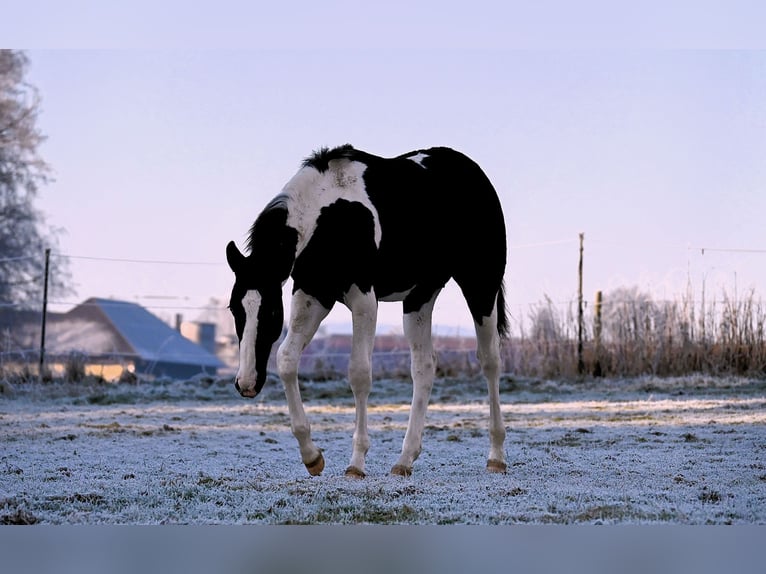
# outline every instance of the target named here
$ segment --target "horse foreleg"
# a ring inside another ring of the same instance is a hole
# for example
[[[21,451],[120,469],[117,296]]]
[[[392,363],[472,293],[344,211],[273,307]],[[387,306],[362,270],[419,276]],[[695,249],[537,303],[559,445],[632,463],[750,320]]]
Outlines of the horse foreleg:
[[[345,472],[346,476],[361,478],[365,477],[365,458],[370,446],[367,424],[367,405],[371,387],[371,360],[374,342],[377,313],[377,302],[373,292],[363,293],[355,286],[345,296],[345,304],[351,309],[353,329],[352,347],[349,365],[349,380],[355,400],[355,426],[350,463]]]
[[[310,425],[303,406],[298,383],[298,367],[301,354],[316,332],[321,322],[330,312],[315,299],[298,290],[293,297],[291,307],[291,314],[287,335],[277,351],[277,368],[284,387],[291,423],[291,430],[298,442],[302,461],[311,475],[320,475],[324,467],[324,459],[321,451],[313,442],[310,435]]]
[[[427,407],[429,402],[435,376],[436,358],[433,349],[431,327],[432,312],[437,293],[433,295],[432,299],[417,311],[404,314],[404,332],[410,346],[411,358],[411,372],[413,383],[413,395],[408,424],[403,443],[402,452],[397,462],[390,471],[395,475],[407,476],[411,475],[414,461],[418,458],[422,448],[422,439]]]

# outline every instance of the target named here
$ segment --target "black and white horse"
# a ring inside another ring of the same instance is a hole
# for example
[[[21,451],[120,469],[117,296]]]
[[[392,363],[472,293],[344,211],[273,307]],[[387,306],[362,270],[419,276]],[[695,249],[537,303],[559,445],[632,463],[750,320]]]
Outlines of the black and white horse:
[[[506,256],[505,224],[500,202],[490,181],[478,165],[461,153],[442,147],[415,151],[393,158],[380,158],[347,145],[315,152],[257,218],[250,231],[247,257],[231,241],[226,248],[227,260],[236,277],[230,301],[240,345],[240,362],[235,384],[242,397],[255,397],[265,384],[269,354],[283,329],[282,287],[290,275],[294,283],[288,331],[277,352],[277,368],[285,390],[293,433],[299,444],[301,458],[310,474],[319,475],[325,466],[321,450],[313,444],[296,377],[301,354],[336,301],[345,304],[352,313],[353,334],[348,376],[355,400],[356,417],[351,459],[346,475],[365,477],[365,457],[370,444],[367,427],[367,402],[371,387],[371,361],[379,300],[403,302],[403,327],[410,347],[413,394],[410,416],[400,457],[390,472],[408,476],[421,449],[425,417],[435,375],[435,358],[431,335],[432,313],[437,294],[452,277],[463,292],[476,327],[479,362],[488,385],[490,413],[488,471],[504,472],[506,468],[503,446],[505,435],[499,399],[500,340],[507,332],[503,285]]]

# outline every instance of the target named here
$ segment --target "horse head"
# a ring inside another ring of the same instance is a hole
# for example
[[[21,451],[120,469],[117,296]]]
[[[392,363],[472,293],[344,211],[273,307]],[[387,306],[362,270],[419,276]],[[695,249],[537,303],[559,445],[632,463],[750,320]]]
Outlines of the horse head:
[[[243,255],[232,241],[226,246],[227,262],[235,275],[229,306],[234,318],[239,344],[239,367],[235,380],[235,387],[243,397],[254,398],[262,389],[266,380],[268,359],[272,348],[282,332],[283,320],[282,284],[280,280],[274,277],[271,269],[260,269],[259,260],[252,254],[247,257]]]

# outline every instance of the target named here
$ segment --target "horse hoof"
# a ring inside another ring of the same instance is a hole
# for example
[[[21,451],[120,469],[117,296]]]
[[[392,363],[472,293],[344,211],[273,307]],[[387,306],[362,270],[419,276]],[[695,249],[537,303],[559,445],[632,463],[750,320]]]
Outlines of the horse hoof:
[[[487,460],[487,470],[492,473],[507,473],[507,464],[503,461],[492,459]]]
[[[358,468],[354,466],[349,466],[345,471],[345,476],[348,477],[358,479],[362,479],[366,477],[366,473]]]
[[[304,463],[310,475],[315,476],[320,475],[324,468],[325,464],[323,456],[321,450],[317,457],[312,461],[308,463]]]
[[[407,467],[403,465],[397,464],[392,467],[391,472],[392,475],[407,477],[412,475],[412,467]]]

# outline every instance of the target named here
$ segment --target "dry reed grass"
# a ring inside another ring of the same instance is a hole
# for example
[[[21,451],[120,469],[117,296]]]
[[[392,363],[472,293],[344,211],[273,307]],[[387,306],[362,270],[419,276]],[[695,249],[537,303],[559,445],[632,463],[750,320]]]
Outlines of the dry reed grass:
[[[720,300],[706,301],[704,296],[697,302],[690,291],[675,300],[656,300],[635,288],[620,288],[604,296],[600,318],[592,305],[586,309],[583,328],[583,359],[586,375],[623,377],[644,375],[675,376],[693,373],[758,376],[766,375],[766,306],[753,290],[740,297],[724,293]],[[548,297],[530,310],[527,322],[519,320],[516,332],[504,348],[504,366],[506,371],[521,375],[549,378],[573,378],[578,376],[577,337],[577,316],[572,304],[562,311]]]
[[[553,379],[578,379],[584,376],[631,377],[646,375],[669,377],[697,373],[714,376],[766,377],[766,306],[753,290],[740,297],[723,292],[719,300],[706,300],[704,290],[701,299],[695,300],[691,290],[674,300],[657,300],[635,288],[618,288],[604,296],[600,316],[593,305],[586,305],[583,328],[583,373],[578,370],[578,315],[574,302],[562,307],[546,296],[540,303],[531,306],[526,317],[512,317],[511,336],[502,349],[503,371],[517,376]],[[441,348],[437,339],[434,344],[437,355],[437,375],[441,377],[477,376],[480,372],[474,346]],[[335,379],[345,377],[348,353],[308,354],[302,359],[301,372],[304,379]],[[409,378],[409,352],[403,349],[377,354],[373,361],[375,378]],[[0,361],[0,381],[21,382],[38,379],[35,365],[28,358],[12,363]],[[82,380],[82,357],[74,355],[67,365],[65,379]]]

